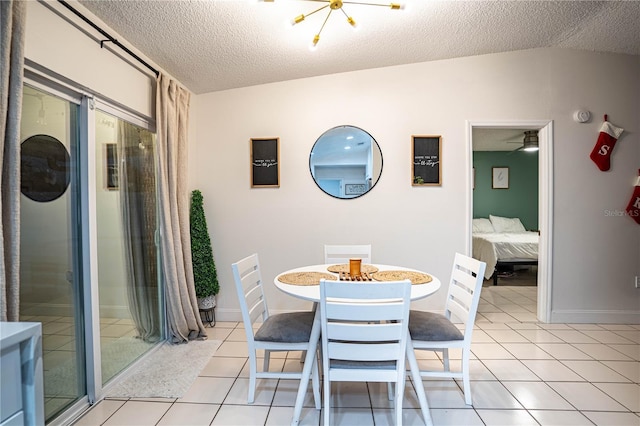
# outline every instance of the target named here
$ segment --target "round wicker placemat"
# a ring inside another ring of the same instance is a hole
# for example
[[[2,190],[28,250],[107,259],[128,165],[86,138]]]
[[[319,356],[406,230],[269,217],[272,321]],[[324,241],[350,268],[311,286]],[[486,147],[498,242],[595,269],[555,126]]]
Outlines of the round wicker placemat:
[[[320,279],[331,280],[337,280],[336,276],[327,273],[319,272],[296,272],[280,275],[278,278],[279,281],[286,284],[305,286],[319,285]]]
[[[413,285],[419,284],[423,284],[428,283],[432,281],[432,277],[430,275],[423,273],[411,271],[390,270],[384,271],[377,272],[372,275],[375,280],[380,281],[399,281],[407,279],[411,281]]]
[[[343,272],[350,273],[350,268],[349,264],[335,264],[337,265],[332,265],[326,268],[330,272],[339,273]],[[361,264],[361,272],[366,273],[374,273],[378,271],[378,268],[372,265],[368,264]]]

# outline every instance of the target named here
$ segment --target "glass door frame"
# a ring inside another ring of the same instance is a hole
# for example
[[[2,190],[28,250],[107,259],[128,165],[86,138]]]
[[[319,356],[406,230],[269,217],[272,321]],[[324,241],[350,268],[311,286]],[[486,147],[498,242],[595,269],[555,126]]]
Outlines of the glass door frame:
[[[81,286],[82,318],[77,325],[82,327],[85,345],[84,349],[86,394],[55,418],[49,421],[47,425],[63,425],[80,414],[89,406],[100,400],[103,393],[101,364],[99,299],[98,288],[97,236],[96,169],[96,125],[95,120],[96,108],[142,128],[155,132],[155,123],[153,119],[138,113],[116,102],[92,93],[81,85],[25,60],[24,75],[24,85],[28,86],[63,99],[79,106],[78,117],[78,133],[77,150],[78,170],[74,177],[78,180],[78,191],[72,196],[77,197],[77,207],[72,213],[72,221],[75,225],[74,231],[79,233],[80,256],[76,256],[74,268],[80,276]],[[166,338],[166,318],[163,322],[160,344]],[[164,295],[161,291],[159,296],[161,312],[164,312]],[[162,275],[159,271],[159,284],[162,288]],[[125,369],[120,375],[127,373]]]

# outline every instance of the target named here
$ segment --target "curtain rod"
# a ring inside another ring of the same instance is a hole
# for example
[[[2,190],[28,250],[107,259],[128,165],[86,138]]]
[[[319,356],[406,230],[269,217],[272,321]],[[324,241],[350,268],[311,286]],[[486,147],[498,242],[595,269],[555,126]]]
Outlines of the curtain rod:
[[[103,42],[111,42],[120,48],[132,57],[149,69],[158,77],[160,72],[157,70],[129,49],[98,26],[88,18],[81,13],[70,5],[64,0],[58,0],[59,4],[60,3],[69,10],[107,38],[107,40],[101,40],[100,47],[103,48]]]

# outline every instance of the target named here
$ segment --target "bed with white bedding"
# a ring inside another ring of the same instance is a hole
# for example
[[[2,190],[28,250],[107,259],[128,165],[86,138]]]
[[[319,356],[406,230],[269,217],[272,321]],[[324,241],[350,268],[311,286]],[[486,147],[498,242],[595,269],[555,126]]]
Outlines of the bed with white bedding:
[[[494,276],[494,285],[497,285],[497,268],[501,265],[537,265],[538,257],[539,236],[538,232],[527,231],[518,218],[504,218],[490,215],[490,219],[482,218],[473,220],[473,237],[472,242],[473,258],[477,259],[486,263],[485,280]]]

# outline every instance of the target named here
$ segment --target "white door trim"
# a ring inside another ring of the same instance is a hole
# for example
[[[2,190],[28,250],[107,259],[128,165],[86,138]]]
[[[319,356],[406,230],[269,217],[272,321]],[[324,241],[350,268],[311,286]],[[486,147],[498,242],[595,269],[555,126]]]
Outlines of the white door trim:
[[[472,254],[473,185],[473,156],[472,133],[473,128],[507,128],[538,129],[539,143],[539,188],[538,192],[539,200],[539,213],[538,217],[540,233],[539,252],[537,306],[537,316],[539,321],[547,323],[551,321],[552,291],[552,258],[553,222],[553,120],[522,120],[472,121],[466,120],[467,162],[467,191],[466,210],[467,216],[466,231],[467,235],[466,250],[468,255]]]

